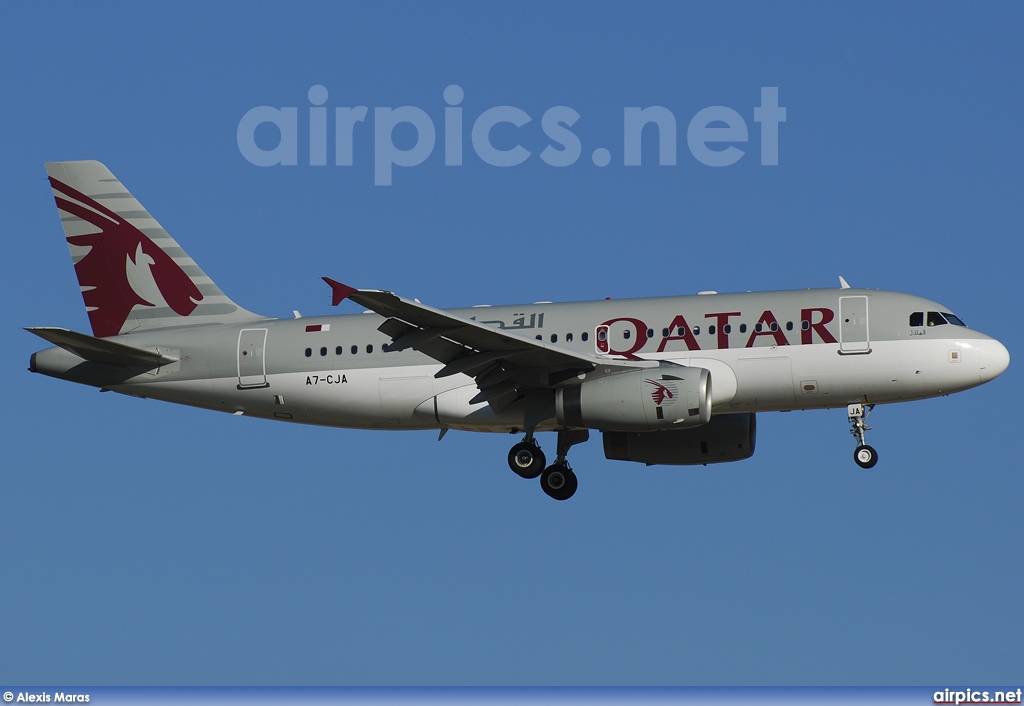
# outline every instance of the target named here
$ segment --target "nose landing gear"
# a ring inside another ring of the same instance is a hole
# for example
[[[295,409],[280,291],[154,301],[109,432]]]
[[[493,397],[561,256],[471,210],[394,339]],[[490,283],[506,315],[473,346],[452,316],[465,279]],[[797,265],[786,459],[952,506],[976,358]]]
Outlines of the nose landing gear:
[[[878,461],[878,455],[875,449],[865,442],[865,433],[870,429],[865,420],[875,405],[850,404],[848,408],[848,418],[852,426],[851,434],[859,441],[854,453],[854,460],[861,468],[868,469],[872,468]]]

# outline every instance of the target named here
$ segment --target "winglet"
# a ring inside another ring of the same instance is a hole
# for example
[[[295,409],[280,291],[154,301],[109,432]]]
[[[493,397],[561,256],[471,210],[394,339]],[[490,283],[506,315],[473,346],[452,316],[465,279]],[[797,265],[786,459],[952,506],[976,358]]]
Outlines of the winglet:
[[[844,289],[848,289],[851,287],[850,286],[847,282],[844,277],[840,276],[839,277],[841,287],[839,288]]]
[[[350,287],[327,277],[321,277],[332,289],[332,306],[337,306],[347,297],[358,290],[355,288]]]

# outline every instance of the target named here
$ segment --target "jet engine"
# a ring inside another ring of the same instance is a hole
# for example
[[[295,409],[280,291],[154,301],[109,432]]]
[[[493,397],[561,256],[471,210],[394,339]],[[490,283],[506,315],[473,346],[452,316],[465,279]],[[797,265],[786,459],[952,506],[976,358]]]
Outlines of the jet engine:
[[[634,370],[586,380],[579,384],[556,389],[555,406],[557,423],[564,426],[593,428],[605,431],[647,431],[704,425],[711,419],[711,380],[709,371],[705,368],[663,365],[658,368]]]
[[[640,462],[649,465],[691,465],[735,461],[750,458],[754,454],[756,435],[755,413],[717,415],[708,423],[698,428],[647,432],[633,432],[607,431],[603,433],[605,455],[608,459]]]

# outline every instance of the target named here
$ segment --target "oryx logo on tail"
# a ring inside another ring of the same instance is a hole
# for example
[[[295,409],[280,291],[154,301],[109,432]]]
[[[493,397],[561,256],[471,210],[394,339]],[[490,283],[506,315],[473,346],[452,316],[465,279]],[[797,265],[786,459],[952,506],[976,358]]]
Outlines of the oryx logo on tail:
[[[88,248],[86,254],[74,264],[94,335],[101,338],[120,334],[135,305],[152,308],[165,304],[179,316],[189,316],[204,297],[194,282],[170,256],[141,231],[119,215],[61,181],[50,177],[57,206],[61,210],[98,228],[99,232],[66,236],[69,243],[73,248]]]

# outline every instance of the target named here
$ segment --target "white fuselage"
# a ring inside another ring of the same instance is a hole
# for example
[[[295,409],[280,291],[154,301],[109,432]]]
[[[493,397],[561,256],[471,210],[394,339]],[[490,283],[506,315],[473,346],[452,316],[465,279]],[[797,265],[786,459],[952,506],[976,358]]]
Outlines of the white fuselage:
[[[814,290],[804,291],[466,309],[495,327],[531,335],[548,346],[597,354],[602,360],[661,360],[710,370],[713,414],[841,407],[854,403],[888,403],[943,395],[976,386],[1001,373],[1009,358],[1000,342],[960,325],[909,326],[908,316],[914,312],[945,311],[940,305],[907,295],[861,290]],[[474,379],[463,374],[435,377],[443,365],[415,351],[386,352],[390,339],[377,331],[382,317],[366,314],[268,321],[251,324],[148,332],[136,343],[179,352],[181,362],[104,386],[119,392],[270,419],[340,427],[398,429],[449,428],[484,431],[514,431],[523,427],[524,401],[496,410],[485,401],[470,403],[479,390]],[[553,414],[537,426],[538,431],[559,427]],[[852,318],[840,299],[865,307]]]

